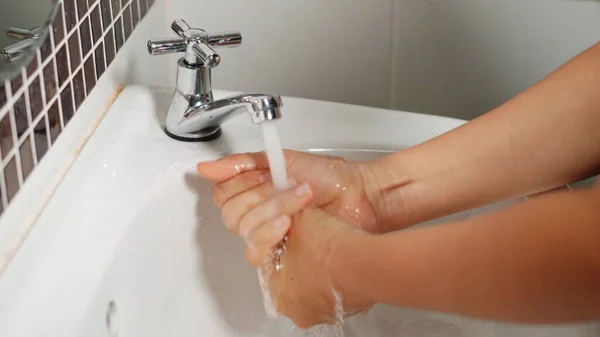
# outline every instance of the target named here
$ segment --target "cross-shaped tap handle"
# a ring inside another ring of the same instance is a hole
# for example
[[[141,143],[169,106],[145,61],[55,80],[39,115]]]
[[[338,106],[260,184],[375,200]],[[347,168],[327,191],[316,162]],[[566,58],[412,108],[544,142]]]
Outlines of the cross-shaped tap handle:
[[[236,31],[207,34],[204,30],[196,28],[192,28],[182,19],[174,21],[171,26],[172,30],[180,37],[178,38],[153,40],[148,40],[148,52],[152,55],[161,55],[179,52],[186,52],[185,60],[189,64],[203,64],[207,67],[212,68],[216,67],[220,62],[220,56],[215,52],[213,48],[226,47],[236,47],[240,45],[242,40],[241,32]]]

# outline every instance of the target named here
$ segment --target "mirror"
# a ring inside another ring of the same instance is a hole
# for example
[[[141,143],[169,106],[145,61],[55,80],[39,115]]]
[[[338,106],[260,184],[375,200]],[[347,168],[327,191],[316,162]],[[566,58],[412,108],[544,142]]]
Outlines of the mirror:
[[[59,0],[0,0],[0,82],[14,77],[23,67],[28,65],[48,33],[48,28],[54,13],[56,5]]]

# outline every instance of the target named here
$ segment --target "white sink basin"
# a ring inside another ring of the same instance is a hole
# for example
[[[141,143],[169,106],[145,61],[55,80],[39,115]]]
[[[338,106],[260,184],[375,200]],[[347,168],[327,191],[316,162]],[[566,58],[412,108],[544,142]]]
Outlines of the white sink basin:
[[[252,125],[248,116],[239,116],[223,125],[223,137],[210,143],[185,143],[170,139],[162,132],[160,122],[169,103],[170,91],[150,91],[141,87],[128,87],[117,100],[80,155],[0,282],[0,336],[117,336],[121,337],[186,336],[299,336],[304,334],[285,320],[269,320],[265,316],[255,270],[245,262],[243,243],[223,228],[219,212],[211,202],[212,185],[194,174],[197,161],[217,159],[227,153],[262,150],[260,129]],[[328,152],[358,160],[367,160],[419,143],[460,125],[461,121],[445,118],[284,97],[283,119],[278,123],[283,145],[287,148]],[[377,305],[369,314],[349,319],[345,328],[348,336],[500,336],[497,324],[450,316]],[[526,330],[538,333],[548,332],[563,336],[592,336],[592,326],[579,326]],[[473,213],[468,211],[450,217],[466,218]],[[505,336],[516,336],[514,329]]]

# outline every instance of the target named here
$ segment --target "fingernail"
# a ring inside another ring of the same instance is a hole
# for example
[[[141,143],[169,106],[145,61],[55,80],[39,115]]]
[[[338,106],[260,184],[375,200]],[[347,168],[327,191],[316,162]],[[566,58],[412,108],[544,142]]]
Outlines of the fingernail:
[[[294,192],[296,196],[300,197],[308,195],[310,192],[310,187],[308,183],[304,183],[302,184],[296,188]]]
[[[289,216],[285,215],[282,215],[274,220],[273,224],[274,226],[277,230],[284,230],[288,227],[290,220]]]
[[[260,175],[258,179],[260,183],[263,183],[268,181],[272,178],[271,177],[269,173],[262,173],[264,174]]]

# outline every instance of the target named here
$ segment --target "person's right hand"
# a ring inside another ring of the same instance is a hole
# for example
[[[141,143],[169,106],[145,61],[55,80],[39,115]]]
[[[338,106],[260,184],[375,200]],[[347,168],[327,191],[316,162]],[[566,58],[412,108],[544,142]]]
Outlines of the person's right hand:
[[[309,153],[286,150],[287,174],[291,180],[310,184],[313,196],[312,205],[358,228],[371,232],[378,232],[378,217],[370,199],[379,189],[373,175],[372,163],[347,161],[340,157],[317,155]],[[267,157],[264,152],[232,155],[213,162],[200,162],[197,167],[199,174],[205,178],[216,183],[213,193],[214,202],[221,209],[224,222],[229,230],[241,236],[253,230],[247,224],[269,221],[273,215],[273,210],[285,211],[287,205],[270,205],[268,199],[275,191],[269,175],[269,167]],[[257,217],[265,219],[256,221]]]

